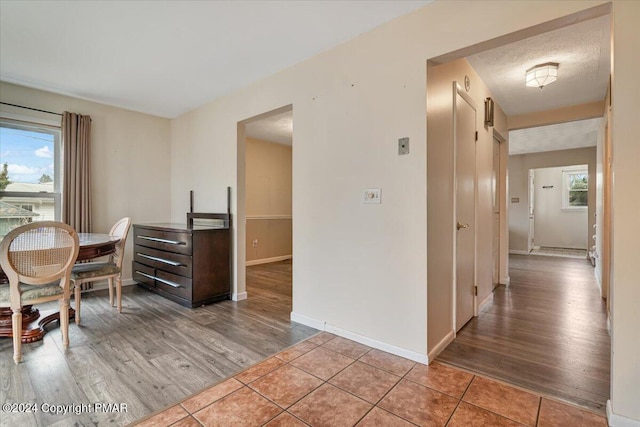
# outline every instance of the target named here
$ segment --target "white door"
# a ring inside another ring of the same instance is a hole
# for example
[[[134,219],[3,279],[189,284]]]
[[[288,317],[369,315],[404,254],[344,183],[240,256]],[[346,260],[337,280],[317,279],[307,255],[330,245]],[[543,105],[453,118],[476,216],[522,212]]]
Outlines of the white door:
[[[475,272],[475,171],[476,154],[475,150],[476,114],[475,108],[456,90],[455,100],[455,147],[456,185],[455,189],[456,205],[456,232],[456,332],[474,316]]]
[[[570,206],[568,200],[570,192],[568,186],[572,175],[578,178],[587,176],[587,165],[541,168],[535,170],[535,187],[534,192],[535,198],[535,229],[534,248],[543,247],[582,249],[587,249],[588,229],[588,218],[587,207],[578,207]]]

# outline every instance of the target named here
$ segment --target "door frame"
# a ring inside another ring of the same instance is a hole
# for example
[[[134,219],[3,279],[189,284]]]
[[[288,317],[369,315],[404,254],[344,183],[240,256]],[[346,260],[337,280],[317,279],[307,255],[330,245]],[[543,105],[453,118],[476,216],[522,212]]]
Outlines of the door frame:
[[[457,273],[457,232],[456,228],[457,216],[457,136],[456,128],[457,122],[457,95],[460,95],[471,107],[476,112],[475,127],[477,132],[477,106],[473,99],[470,97],[457,81],[452,81],[452,106],[453,162],[452,172],[453,192],[453,205],[452,232],[453,250],[452,281],[451,285],[452,289],[452,315],[451,322],[454,339],[457,335]],[[477,286],[477,167],[474,167],[474,227],[473,231],[474,235],[474,286]],[[474,317],[478,315],[478,299],[476,294],[473,298]],[[473,157],[477,160],[475,152]]]
[[[528,195],[528,227],[527,250],[528,253],[531,253],[533,249],[535,249],[534,243],[535,235],[535,169],[528,169],[528,179],[527,183]]]

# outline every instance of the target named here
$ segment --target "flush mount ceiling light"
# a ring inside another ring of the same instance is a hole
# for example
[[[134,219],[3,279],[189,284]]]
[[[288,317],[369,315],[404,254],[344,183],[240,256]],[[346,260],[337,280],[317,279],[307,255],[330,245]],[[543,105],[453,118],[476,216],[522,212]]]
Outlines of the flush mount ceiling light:
[[[557,80],[559,63],[548,62],[550,63],[541,64],[534,66],[526,71],[526,86],[531,87],[537,87],[541,89],[545,86]]]

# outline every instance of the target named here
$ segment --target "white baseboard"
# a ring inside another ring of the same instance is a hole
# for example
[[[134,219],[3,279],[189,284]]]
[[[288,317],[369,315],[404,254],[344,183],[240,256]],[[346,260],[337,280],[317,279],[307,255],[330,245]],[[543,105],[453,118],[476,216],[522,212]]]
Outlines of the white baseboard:
[[[326,328],[325,322],[319,321],[319,320],[307,317],[294,312],[291,312],[290,316],[290,320],[294,322],[299,323],[325,332],[325,326]]]
[[[606,413],[609,427],[640,427],[640,421],[632,419],[613,413],[612,405],[610,400],[607,400],[606,407]]]
[[[268,258],[258,259],[256,260],[246,261],[246,266],[250,266],[269,263],[282,261],[290,259],[292,259],[292,255],[285,255],[283,256],[274,257]]]
[[[243,292],[241,293],[236,293],[232,294],[232,298],[230,298],[234,301],[239,301],[246,300],[248,295],[247,296],[247,292]]]
[[[432,351],[428,353],[428,360],[433,361],[455,338],[455,331],[451,330],[433,349]]]
[[[91,292],[101,290],[107,290],[108,288],[108,284],[107,280],[102,280],[97,282],[93,282],[93,288],[89,290],[82,292]],[[136,282],[132,279],[126,279],[122,281],[122,286],[131,286],[136,284]]]
[[[531,254],[530,253],[529,251],[519,250],[509,250],[509,254],[527,255]]]
[[[607,329],[610,337],[611,335],[611,331],[612,327],[611,322],[611,317],[610,312],[607,312]]]
[[[596,282],[600,292],[600,296],[603,297],[604,297],[603,293],[601,277],[601,273],[599,265],[596,265],[594,269],[595,279],[596,277]]]
[[[382,342],[356,333],[349,331],[327,324],[326,327],[326,331],[334,334],[368,346],[374,348],[423,364],[428,364],[429,362],[427,355],[418,353],[407,349]]]
[[[379,341],[329,324],[328,323],[292,312],[291,315],[291,320],[295,322],[337,335],[368,346],[380,350],[424,364],[428,364],[428,359],[426,355]]]
[[[494,296],[494,292],[492,291],[491,291],[484,300],[479,303],[478,308],[478,313],[482,312],[485,308],[493,303]]]
[[[505,279],[500,281],[499,284],[506,285],[504,286],[509,286],[510,284],[510,276],[507,276]]]

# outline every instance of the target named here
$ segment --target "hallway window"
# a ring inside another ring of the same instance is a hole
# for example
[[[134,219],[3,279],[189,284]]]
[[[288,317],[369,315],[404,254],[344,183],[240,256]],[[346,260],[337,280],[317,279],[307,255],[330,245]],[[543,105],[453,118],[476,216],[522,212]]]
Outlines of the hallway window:
[[[587,209],[588,203],[588,174],[587,170],[572,170],[568,171],[563,171],[563,180],[564,184],[563,193],[563,209]]]

